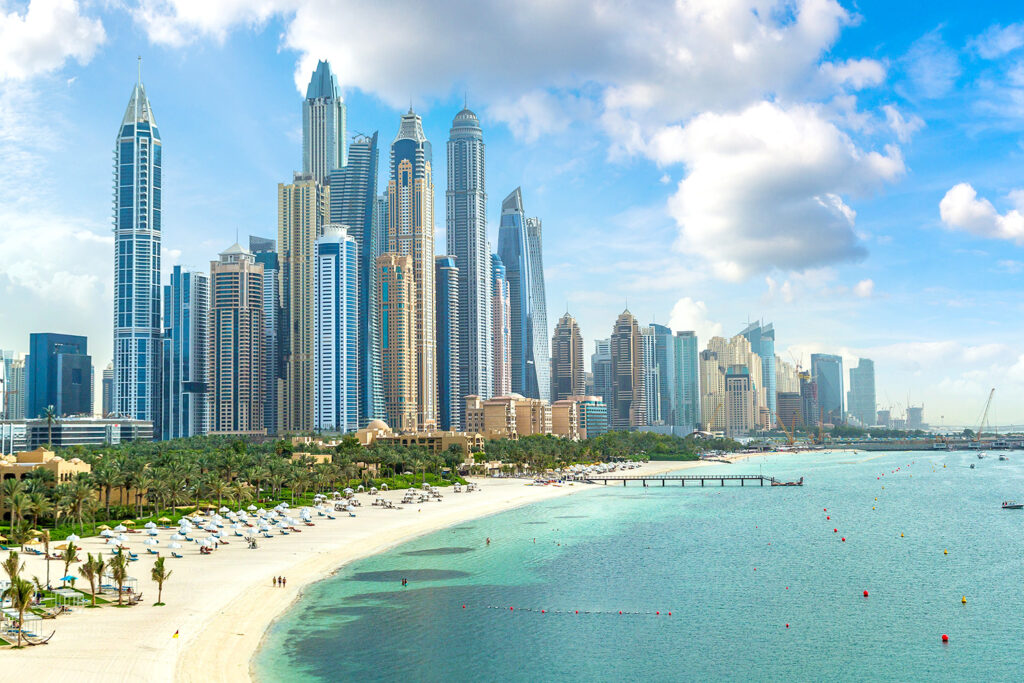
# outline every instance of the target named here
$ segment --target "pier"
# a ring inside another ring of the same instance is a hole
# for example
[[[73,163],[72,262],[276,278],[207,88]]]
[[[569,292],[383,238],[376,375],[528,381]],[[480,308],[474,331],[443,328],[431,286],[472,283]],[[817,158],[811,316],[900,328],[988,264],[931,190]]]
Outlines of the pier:
[[[782,482],[769,475],[754,474],[712,475],[660,475],[656,476],[634,475],[611,475],[590,476],[582,478],[586,482],[606,485],[610,482],[622,482],[623,487],[632,481],[640,481],[645,488],[651,486],[651,482],[660,482],[662,487],[666,486],[667,482],[679,482],[683,488],[687,482],[699,482],[701,487],[705,486],[705,482],[717,482],[721,486],[725,486],[727,482],[739,482],[741,487],[750,482],[763,486],[767,483],[772,486],[803,486],[803,477],[797,482]]]

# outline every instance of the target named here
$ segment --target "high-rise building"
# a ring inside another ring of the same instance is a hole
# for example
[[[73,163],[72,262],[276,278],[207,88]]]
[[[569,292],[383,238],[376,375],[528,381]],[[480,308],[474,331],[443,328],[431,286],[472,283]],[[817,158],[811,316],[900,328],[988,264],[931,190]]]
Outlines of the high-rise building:
[[[9,388],[5,390],[8,392],[7,419],[12,420],[26,420],[27,388],[27,363],[25,358],[12,360],[8,376]]]
[[[646,328],[651,338],[649,342],[654,347],[650,350],[652,363],[656,368],[656,380],[653,385],[649,382],[647,386],[648,397],[657,403],[648,402],[648,424],[653,425],[675,425],[675,409],[677,376],[678,372],[675,365],[674,338],[671,329],[663,325],[653,323]],[[652,396],[652,391],[656,391],[657,396]]]
[[[152,110],[140,78],[134,87],[116,140],[114,154],[114,200],[113,204],[115,261],[114,294],[114,409],[120,416],[154,422],[159,416],[160,383],[159,379],[162,330],[161,323],[161,283],[162,143]]]
[[[253,254],[236,243],[220,254],[218,261],[212,261],[210,269],[209,374],[210,433],[233,434],[264,434],[264,392],[263,266],[255,261]]]
[[[411,256],[386,252],[377,259],[378,277],[378,298],[381,342],[383,392],[387,424],[396,432],[417,432],[418,403],[417,384],[416,321],[415,317],[416,295]]]
[[[381,210],[377,189],[378,163],[378,133],[374,132],[371,136],[356,135],[348,149],[348,162],[344,168],[332,170],[330,176],[330,223],[347,226],[348,233],[356,242],[358,250],[358,329],[359,413],[360,425],[364,426],[371,420],[384,418],[384,407],[381,383],[378,308],[376,304],[376,261],[383,249],[383,230],[381,226],[386,212]]]
[[[672,358],[671,366],[672,370],[671,399],[672,411],[671,424],[684,427],[691,430],[696,428],[701,420],[701,404],[700,397],[698,341],[694,331],[677,331],[672,340],[670,354]]]
[[[296,174],[292,184],[278,184],[278,242],[281,271],[281,303],[282,317],[280,345],[284,361],[284,381],[281,385],[279,404],[279,432],[307,432],[313,430],[313,364],[314,306],[313,302],[315,241],[327,221],[330,195],[329,188],[321,185],[310,175]]]
[[[31,333],[26,378],[27,393],[26,404],[26,419],[40,418],[50,405],[57,416],[93,415],[93,371],[91,359],[87,350],[87,339],[82,336],[47,333]]]
[[[758,426],[758,414],[757,391],[754,385],[748,368],[743,365],[730,365],[726,371],[725,376],[725,396],[726,436],[733,437],[746,436],[750,431]]]
[[[206,273],[187,270],[176,264],[170,276],[170,283],[164,286],[164,330],[161,381],[162,393],[160,422],[155,431],[162,440],[190,437],[207,433],[209,426],[208,402],[207,398],[209,297],[209,278]]]
[[[758,424],[764,427],[769,427],[770,415],[766,401],[766,392],[762,378],[763,364],[760,357],[754,352],[748,339],[742,335],[737,335],[729,339],[721,337],[712,337],[708,343],[708,349],[715,352],[720,371],[723,377],[731,366],[745,366],[749,375],[752,389],[757,400],[757,409],[755,413],[755,418]],[[724,396],[720,395],[711,400],[716,405],[724,401]],[[724,383],[721,388],[724,392]],[[704,375],[702,370],[702,380]]]
[[[611,339],[597,339],[595,343],[595,351],[591,357],[591,367],[594,380],[594,394],[602,398],[606,405],[610,406],[612,397],[612,372]]]
[[[583,340],[580,329],[574,317],[566,312],[556,324],[551,344],[551,387],[550,396],[555,402],[574,396],[583,396],[585,391]]]
[[[842,357],[837,355],[825,354],[811,354],[811,368],[813,377],[817,385],[817,394],[819,406],[824,422],[834,424],[844,424],[843,400],[844,396]]]
[[[14,383],[12,367],[17,358],[17,354],[12,350],[6,350],[0,349],[0,419],[10,420],[17,419],[23,419],[23,415],[19,417],[13,417],[13,407],[18,398],[18,389]],[[21,405],[24,405],[24,395],[21,395]]]
[[[101,405],[101,417],[106,417],[112,414],[114,402],[113,403],[114,387],[114,375],[113,364],[111,361],[102,372]]]
[[[432,156],[431,145],[423,131],[421,118],[411,110],[402,116],[400,129],[391,147],[391,163],[388,193],[388,218],[385,251],[409,256],[412,260],[415,301],[413,314],[416,361],[417,424],[420,429],[436,428],[438,410],[434,264],[434,187],[432,177]]]
[[[725,368],[720,361],[718,352],[709,348],[701,351],[699,355],[699,366],[701,401],[701,423],[705,431],[714,432],[725,432],[727,424],[725,409]]]
[[[525,218],[521,189],[517,188],[503,200],[499,231],[498,254],[504,264],[510,292],[511,314],[511,343],[512,391],[526,396],[547,400],[549,391],[548,339],[541,245],[541,226],[539,220]]]
[[[906,428],[909,430],[919,430],[926,427],[923,417],[924,406],[908,406],[906,413]]]
[[[491,272],[492,276],[492,357],[493,361],[492,372],[493,385],[491,394],[495,396],[502,396],[511,393],[511,347],[512,341],[510,292],[504,265],[498,254],[491,254],[492,264]]]
[[[877,410],[876,425],[886,428],[890,428],[892,420],[890,410]]]
[[[821,424],[821,414],[818,396],[818,387],[817,383],[810,373],[805,372],[801,372],[799,376],[800,382],[801,410],[804,426],[809,427],[813,427]]]
[[[775,331],[772,323],[764,324],[760,322],[752,322],[740,334],[750,342],[751,349],[761,360],[760,386],[763,390],[763,401],[762,405],[768,409],[770,425],[776,425],[776,397],[777,389],[776,380]]]
[[[848,414],[854,417],[864,427],[873,426],[876,415],[876,400],[874,362],[870,359],[860,358],[858,362],[858,366],[849,370],[850,386],[848,394],[847,405]]]
[[[347,134],[346,129],[346,108],[336,79],[326,61],[319,61],[308,86],[302,109],[303,119],[303,174],[310,174],[319,184],[328,184],[330,171],[345,166],[347,162],[346,149]]]
[[[459,281],[460,269],[456,267],[456,259],[448,255],[435,256],[437,355],[439,403],[439,425],[442,430],[461,430],[464,400],[461,396],[461,382],[463,376],[460,370],[460,351],[461,313]]]
[[[647,414],[646,425],[664,425],[661,401],[662,396],[661,385],[662,381],[661,372],[663,365],[660,361],[666,361],[665,355],[659,358],[657,346],[657,336],[655,330],[652,326],[639,327],[640,332],[642,349],[642,365],[644,377],[645,397],[645,403]]]
[[[358,318],[358,275],[359,249],[355,239],[349,235],[345,227],[331,224],[324,227],[323,233],[316,241],[315,279],[314,372],[314,429],[319,432],[350,432],[359,428],[358,400],[359,395]]]
[[[776,389],[777,393],[799,393],[799,370],[794,364],[787,362],[776,356]]]
[[[277,434],[279,426],[279,400],[281,396],[286,375],[282,340],[283,334],[282,330],[283,312],[281,308],[281,267],[276,240],[250,236],[249,241],[249,250],[253,252],[256,263],[263,265],[263,321],[264,343],[264,424],[267,434]]]
[[[446,235],[448,253],[454,257],[459,273],[458,289],[460,326],[458,338],[460,391],[459,404],[463,404],[465,395],[474,394],[489,398],[493,387],[492,370],[492,336],[491,257],[487,240],[487,204],[485,162],[485,146],[479,119],[467,107],[454,117],[447,145]]]
[[[611,401],[609,405],[609,424],[612,430],[620,430],[647,425],[647,416],[645,376],[643,360],[643,341],[636,318],[626,309],[617,319],[610,340],[611,362]]]
[[[593,396],[579,395],[556,401],[551,407],[551,414],[552,434],[561,437],[573,440],[583,440],[601,435],[608,431],[607,407],[599,397]]]
[[[777,411],[778,422],[784,425],[785,429],[791,432],[804,423],[802,410],[803,400],[799,392],[784,392],[780,391],[777,395]]]

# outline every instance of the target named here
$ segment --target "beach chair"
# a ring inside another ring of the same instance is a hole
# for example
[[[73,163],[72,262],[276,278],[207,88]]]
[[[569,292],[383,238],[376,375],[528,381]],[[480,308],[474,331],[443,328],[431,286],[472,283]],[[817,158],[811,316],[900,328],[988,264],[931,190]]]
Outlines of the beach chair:
[[[234,531],[234,535],[239,537],[243,537],[243,535],[240,531],[236,530]]]
[[[184,558],[183,557],[183,556],[177,553],[172,551],[172,557],[180,559]]]
[[[327,515],[326,515],[328,519],[333,520],[337,519],[336,518],[335,516],[329,514]]]
[[[150,554],[154,555],[158,555],[160,554],[156,551],[150,548],[147,548],[147,552]]]

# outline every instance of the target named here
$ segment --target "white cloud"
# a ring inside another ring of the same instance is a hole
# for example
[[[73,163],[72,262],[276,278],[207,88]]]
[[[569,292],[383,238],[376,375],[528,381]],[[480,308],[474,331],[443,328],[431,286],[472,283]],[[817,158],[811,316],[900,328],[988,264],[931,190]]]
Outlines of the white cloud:
[[[910,48],[904,58],[906,72],[915,93],[927,98],[938,98],[950,93],[961,73],[961,68],[957,54],[943,42],[940,29],[936,29],[919,38]]]
[[[1024,46],[1024,23],[1017,23],[1006,26],[993,25],[980,35],[972,39],[969,44],[979,56],[985,59],[997,59]]]
[[[872,279],[866,279],[858,282],[853,288],[853,292],[857,297],[864,298],[869,298],[873,295],[874,289],[874,283]]]
[[[916,132],[925,126],[924,120],[916,115],[912,115],[906,119],[895,105],[884,105],[882,108],[886,117],[886,121],[890,128],[896,135],[898,140],[902,143],[908,142],[915,132]]]
[[[885,65],[874,59],[862,58],[864,59],[849,59],[844,62],[826,62],[821,65],[820,70],[829,80],[840,86],[848,86],[853,89],[858,90],[884,83],[886,76],[886,70]]]
[[[1020,210],[1024,199],[1019,192],[1009,195],[1018,207],[1000,215],[991,202],[986,199],[978,197],[974,188],[969,183],[959,183],[949,190],[940,202],[940,217],[948,229],[964,231],[982,237],[1011,240],[1019,244],[1024,244],[1024,215]]]
[[[299,3],[283,0],[218,0],[211,2],[204,0],[141,0],[131,13],[136,22],[142,26],[152,42],[173,47],[182,47],[201,37],[208,37],[220,42],[224,41],[229,30],[236,25],[259,27],[276,13],[286,12]]]
[[[853,230],[855,214],[841,195],[862,194],[901,176],[905,168],[899,150],[888,146],[884,153],[863,151],[833,124],[822,118],[814,107],[761,103],[734,115],[702,114],[684,127],[670,127],[652,141],[652,156],[663,163],[682,162],[690,169],[668,206],[680,227],[678,249],[705,257],[720,278],[736,280],[774,269],[803,270],[861,258],[866,255]]]
[[[721,335],[723,330],[722,325],[709,319],[707,305],[702,301],[696,301],[689,297],[683,297],[676,302],[671,311],[668,325],[674,330],[682,331],[691,330],[697,333],[699,348],[704,348],[711,337]]]
[[[16,8],[8,8],[7,2],[0,0],[0,80],[21,80],[59,68],[71,57],[83,65],[90,61],[99,45],[105,43],[106,35],[101,21],[83,16],[76,0],[31,0],[23,14]]]

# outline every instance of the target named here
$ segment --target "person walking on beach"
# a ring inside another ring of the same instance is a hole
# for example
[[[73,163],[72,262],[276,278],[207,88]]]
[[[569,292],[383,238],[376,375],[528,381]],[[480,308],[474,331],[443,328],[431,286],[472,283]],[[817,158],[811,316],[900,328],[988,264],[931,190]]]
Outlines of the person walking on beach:
[[[282,577],[282,587],[286,587],[286,577]]]

